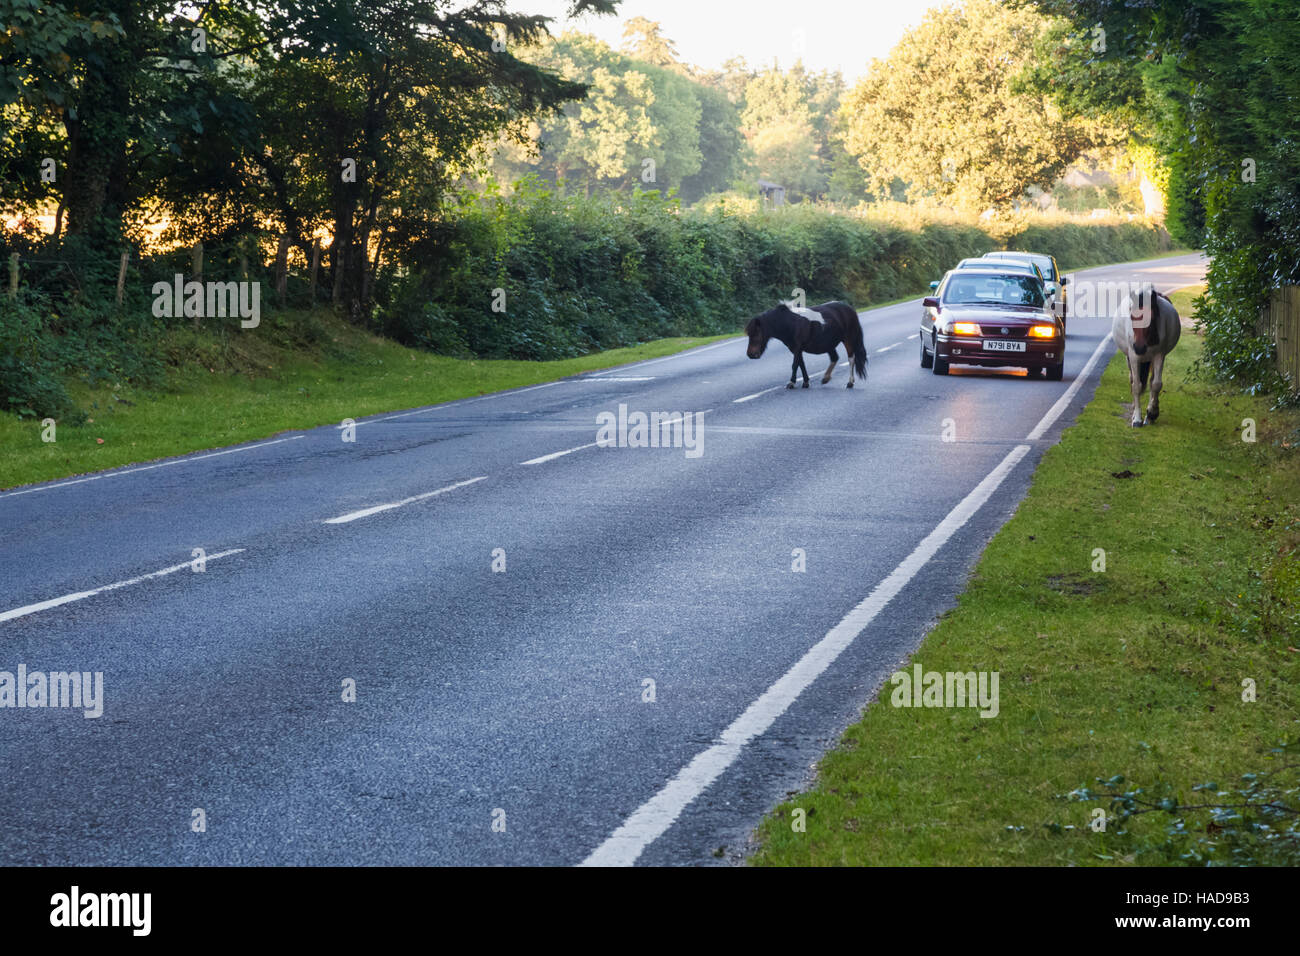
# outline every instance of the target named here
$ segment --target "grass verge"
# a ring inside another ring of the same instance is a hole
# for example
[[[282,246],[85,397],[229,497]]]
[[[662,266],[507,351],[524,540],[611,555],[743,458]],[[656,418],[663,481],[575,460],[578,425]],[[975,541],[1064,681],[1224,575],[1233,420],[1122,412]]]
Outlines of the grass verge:
[[[370,335],[342,321],[326,310],[282,313],[264,320],[256,335],[235,330],[222,336],[180,328],[170,330],[163,346],[169,367],[167,385],[156,393],[136,389],[71,387],[72,396],[89,415],[83,423],[57,423],[54,442],[44,442],[41,421],[0,413],[0,488],[59,478],[271,436],[282,431],[313,427],[402,408],[417,407],[501,390],[552,381],[575,374],[678,352],[730,336],[665,339],[565,360],[548,362],[462,359],[433,355]]]
[[[1177,808],[1248,801],[1261,787],[1259,772],[1295,776],[1271,750],[1280,740],[1300,737],[1300,460],[1300,415],[1192,378],[1201,340],[1187,330],[1167,366],[1160,423],[1140,430],[1128,427],[1127,369],[1118,355],[1105,370],[1094,399],[1040,463],[1026,500],[988,546],[956,607],[941,618],[912,659],[926,671],[999,673],[998,716],[983,719],[975,708],[895,708],[889,681],[821,763],[813,789],[778,806],[759,827],[756,865],[1101,865],[1297,861],[1300,832],[1278,841],[1295,816]],[[1109,813],[1105,832],[1091,829],[1097,808]],[[1255,442],[1243,441],[1243,419],[1255,420]],[[1295,809],[1297,791],[1271,790]],[[1173,812],[1139,812],[1166,802]],[[1185,310],[1195,290],[1178,296]]]

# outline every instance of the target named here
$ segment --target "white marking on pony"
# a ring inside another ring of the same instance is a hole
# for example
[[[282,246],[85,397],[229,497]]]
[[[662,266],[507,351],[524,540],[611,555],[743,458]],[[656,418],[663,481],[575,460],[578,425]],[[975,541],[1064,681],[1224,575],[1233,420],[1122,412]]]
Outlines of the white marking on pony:
[[[631,866],[646,848],[670,828],[683,811],[735,762],[749,742],[767,731],[807,687],[811,685],[870,624],[962,526],[986,503],[1012,470],[1030,450],[1029,445],[1018,445],[955,507],[879,585],[723,731],[715,744],[703,751],[622,824],[580,864],[584,866]]]
[[[787,302],[785,305],[793,312],[804,317],[810,321],[820,324],[824,324],[824,317],[819,313],[810,308],[796,307]]]

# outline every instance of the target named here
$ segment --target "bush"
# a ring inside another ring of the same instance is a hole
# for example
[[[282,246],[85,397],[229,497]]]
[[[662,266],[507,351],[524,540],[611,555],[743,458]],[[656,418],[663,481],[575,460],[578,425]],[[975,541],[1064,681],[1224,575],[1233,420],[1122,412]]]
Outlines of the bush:
[[[859,307],[922,292],[958,259],[1003,247],[989,231],[894,204],[847,214],[808,204],[733,213],[727,204],[708,204],[689,210],[653,191],[591,197],[567,196],[526,180],[508,197],[491,190],[484,198],[467,198],[449,215],[441,249],[422,270],[391,282],[377,315],[378,331],[407,344],[442,352],[494,358],[553,359],[634,344],[658,337],[714,334],[737,330],[746,318],[801,289],[809,303],[841,298]],[[1147,223],[1085,224],[1062,219],[1032,224],[1012,240],[1017,245],[1054,254],[1072,266],[1146,256],[1167,247],[1167,235]]]

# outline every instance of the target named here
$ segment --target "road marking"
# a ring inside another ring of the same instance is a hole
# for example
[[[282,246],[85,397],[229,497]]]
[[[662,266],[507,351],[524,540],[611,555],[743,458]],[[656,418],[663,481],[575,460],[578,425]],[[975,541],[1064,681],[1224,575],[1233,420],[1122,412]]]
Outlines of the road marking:
[[[547,462],[584,449],[597,446],[599,442],[593,442],[525,461],[520,463],[522,465],[535,465]]]
[[[637,382],[650,381],[654,380],[655,376],[624,376],[620,377],[610,376],[587,376],[574,380],[581,382]]]
[[[903,344],[902,342],[898,342],[888,346],[877,349],[876,354],[886,352],[893,348],[897,347],[899,345]]]
[[[639,808],[581,863],[585,866],[631,866],[647,846],[668,830],[687,806],[702,794],[739,756],[745,745],[763,733],[838,657],[965,523],[982,507],[1031,448],[1022,444],[1013,449],[920,543],[911,554],[796,663],[724,731],[716,743],[698,755],[646,803]]]
[[[742,403],[747,402],[770,392],[784,388],[786,387],[782,385],[783,386],[777,386],[733,400],[733,403]]]
[[[543,463],[589,448],[598,446],[607,447],[615,447],[611,445],[603,446],[601,442],[597,441],[535,458],[519,463],[523,465],[535,465]],[[683,418],[680,414],[678,417],[660,422],[660,427],[677,424],[683,422]],[[713,411],[713,408],[693,413],[697,420]]]
[[[435,412],[461,405],[486,400],[512,396],[535,390],[568,383],[572,379],[562,379],[531,386],[501,391],[466,399],[453,400],[433,406],[427,406],[409,411],[366,420],[354,423],[358,426],[395,419],[425,412]],[[338,429],[343,426],[333,426]]]
[[[194,562],[189,561],[133,578],[86,591],[78,592],[0,613],[0,623],[94,596],[102,593],[136,584],[151,579],[161,577],[192,566]],[[205,556],[204,562],[210,562],[223,557],[242,552],[246,549],[236,548]]]
[[[1111,334],[1107,333],[1096,348],[1083,368],[1063,394],[1026,437],[1026,441],[1037,441],[1049,429],[1065,410],[1069,403],[1080,388],[1098,361],[1102,352],[1111,340]]]
[[[919,337],[919,333],[914,333],[914,334],[907,336],[908,340],[915,339]]]
[[[662,357],[617,367],[610,369],[609,373],[640,368],[650,365],[686,357],[714,349],[736,344],[747,340],[744,336],[728,339],[723,341]],[[601,373],[596,373],[589,377],[595,377]]]
[[[381,512],[397,508],[485,480],[487,476],[481,476],[463,481],[432,491],[413,496],[399,501],[370,507],[329,519],[325,519],[323,523],[338,524],[349,522]]]
[[[196,456],[188,456],[169,461],[119,470],[105,472],[82,478],[59,482],[58,483],[0,494],[0,498],[37,492],[85,482],[148,470],[250,450],[292,440],[303,439],[305,435],[298,435]]]

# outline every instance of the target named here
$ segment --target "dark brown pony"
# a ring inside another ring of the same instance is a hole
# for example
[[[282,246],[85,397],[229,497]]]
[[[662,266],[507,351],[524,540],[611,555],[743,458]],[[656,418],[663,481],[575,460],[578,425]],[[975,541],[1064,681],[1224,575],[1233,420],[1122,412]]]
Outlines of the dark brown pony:
[[[846,388],[854,388],[855,372],[865,379],[867,360],[861,327],[857,313],[849,304],[839,301],[831,301],[806,310],[783,303],[751,319],[744,330],[749,339],[747,354],[750,359],[760,359],[772,338],[782,341],[793,354],[791,377],[787,387],[794,389],[797,370],[802,372],[804,389],[809,387],[809,377],[803,358],[803,353],[828,354],[830,363],[821,380],[822,384],[828,383],[838,362],[837,346],[844,345],[850,367],[850,377]]]

